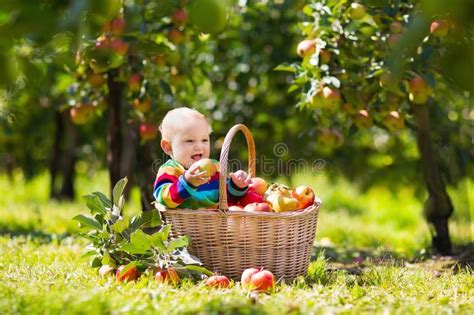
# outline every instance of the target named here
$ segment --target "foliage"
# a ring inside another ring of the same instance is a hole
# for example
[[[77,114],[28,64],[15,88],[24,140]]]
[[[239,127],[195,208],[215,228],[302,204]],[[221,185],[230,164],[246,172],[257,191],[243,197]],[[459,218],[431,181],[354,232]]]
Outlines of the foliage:
[[[124,178],[117,182],[113,190],[113,201],[109,200],[104,194],[97,192],[84,196],[84,198],[92,216],[86,216],[82,214],[75,216],[74,220],[78,221],[83,231],[80,235],[91,242],[84,257],[92,257],[90,265],[95,268],[105,265],[116,267],[127,264],[127,269],[134,265],[143,270],[152,267],[166,268],[174,267],[181,273],[190,276],[194,273],[209,273],[205,268],[197,266],[201,263],[187,252],[186,247],[189,243],[189,238],[184,236],[174,239],[168,237],[172,226],[163,224],[157,211],[147,211],[137,216],[128,217],[121,214],[125,203],[123,192],[128,180]],[[144,228],[155,228],[162,226],[160,230],[150,235],[145,232]]]

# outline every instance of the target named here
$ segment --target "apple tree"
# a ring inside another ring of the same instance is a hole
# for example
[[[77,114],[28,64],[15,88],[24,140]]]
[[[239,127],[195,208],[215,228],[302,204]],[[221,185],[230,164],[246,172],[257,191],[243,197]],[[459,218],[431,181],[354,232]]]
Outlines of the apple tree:
[[[451,243],[448,230],[448,219],[453,211],[453,205],[446,189],[446,180],[456,181],[463,177],[470,168],[466,160],[472,153],[468,124],[472,119],[472,111],[467,106],[472,100],[473,87],[468,69],[473,69],[473,41],[472,4],[467,1],[459,1],[453,5],[440,1],[435,4],[429,1],[364,1],[326,0],[322,1],[312,1],[301,10],[306,14],[300,26],[304,37],[296,48],[301,61],[280,66],[280,70],[294,72],[294,79],[288,91],[298,91],[299,99],[297,107],[313,114],[316,121],[318,146],[324,148],[328,154],[346,148],[358,148],[367,156],[368,152],[387,151],[389,139],[394,139],[401,146],[410,142],[402,140],[412,135],[416,138],[417,154],[410,153],[410,158],[419,158],[419,165],[428,195],[425,203],[424,212],[433,232],[432,246],[437,252],[448,255],[451,251]],[[455,147],[451,151],[461,166],[456,176],[449,178],[450,164],[443,162],[443,152]]]

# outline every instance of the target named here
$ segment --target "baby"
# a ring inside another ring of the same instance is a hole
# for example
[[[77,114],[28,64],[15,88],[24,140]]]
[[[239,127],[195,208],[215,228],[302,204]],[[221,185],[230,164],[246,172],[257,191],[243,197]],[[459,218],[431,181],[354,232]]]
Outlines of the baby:
[[[204,208],[216,208],[219,196],[219,166],[218,161],[214,160],[218,172],[211,177],[207,177],[204,171],[200,172],[195,162],[205,158],[209,158],[210,152],[210,134],[212,130],[204,115],[193,109],[182,107],[170,111],[166,114],[160,126],[160,131],[162,136],[161,147],[165,153],[172,158],[160,167],[154,185],[153,193],[155,200],[168,208],[189,208],[193,209]],[[227,192],[229,204],[237,203],[239,199],[245,195],[251,182],[250,177],[245,171],[241,170],[231,174],[227,181]]]

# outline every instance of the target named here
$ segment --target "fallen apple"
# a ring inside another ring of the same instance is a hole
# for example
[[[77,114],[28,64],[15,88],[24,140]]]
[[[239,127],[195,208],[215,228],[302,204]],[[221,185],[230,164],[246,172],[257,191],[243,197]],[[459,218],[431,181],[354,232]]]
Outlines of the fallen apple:
[[[129,266],[121,265],[117,270],[116,274],[116,278],[118,282],[128,281],[132,281],[137,279],[140,277],[140,273],[135,265]]]
[[[219,275],[215,275],[210,277],[205,281],[206,286],[210,287],[219,288],[226,288],[230,287],[230,280],[225,276]]]
[[[267,292],[273,290],[275,286],[275,277],[270,271],[262,269],[251,268],[245,270],[242,276],[241,282],[244,288],[248,288],[249,290],[261,292]]]
[[[241,276],[241,283],[244,288],[248,288],[249,286],[251,277],[262,270],[262,267],[261,269],[253,268],[249,268],[244,270]]]
[[[112,266],[108,265],[103,265],[99,268],[98,272],[101,277],[104,277],[108,275],[113,275],[114,273],[114,268]]]
[[[174,268],[170,267],[165,269],[160,269],[156,272],[154,277],[157,282],[160,283],[164,283],[174,285],[178,284],[179,280],[179,276]]]

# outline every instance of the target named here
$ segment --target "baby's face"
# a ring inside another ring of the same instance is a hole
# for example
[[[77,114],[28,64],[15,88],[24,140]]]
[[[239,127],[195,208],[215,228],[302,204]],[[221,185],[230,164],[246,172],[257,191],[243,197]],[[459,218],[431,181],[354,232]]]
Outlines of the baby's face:
[[[207,121],[203,119],[193,119],[187,122],[182,122],[183,126],[178,128],[178,129],[171,139],[171,149],[173,158],[187,169],[195,162],[204,158],[209,158],[210,152],[210,147],[209,126]]]

